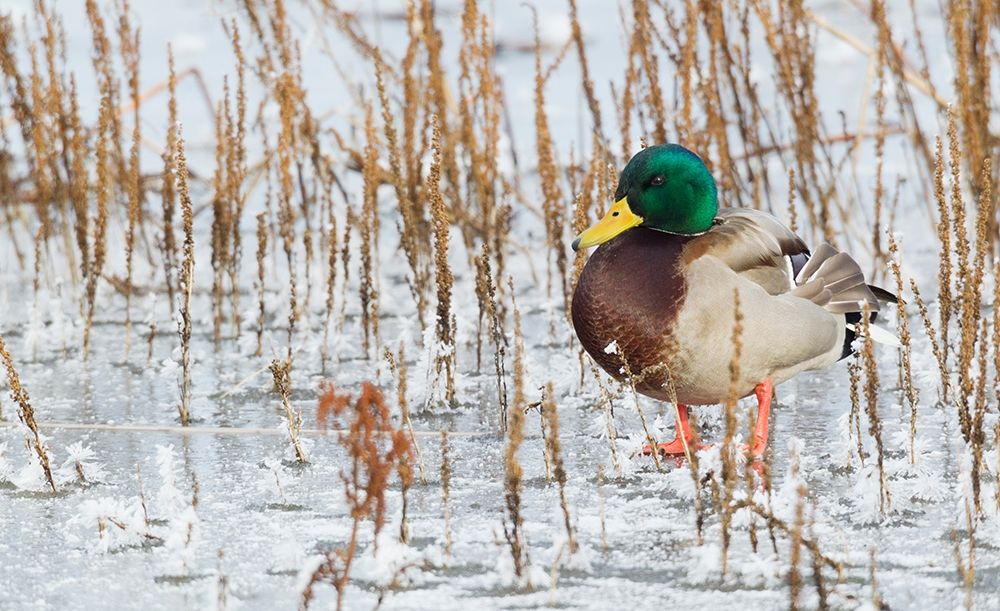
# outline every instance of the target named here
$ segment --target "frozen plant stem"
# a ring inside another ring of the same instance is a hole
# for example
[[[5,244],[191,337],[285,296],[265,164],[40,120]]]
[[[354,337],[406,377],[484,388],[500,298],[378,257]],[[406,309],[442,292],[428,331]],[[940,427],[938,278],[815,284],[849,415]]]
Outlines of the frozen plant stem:
[[[386,346],[384,355],[397,379],[396,388],[402,423],[408,435],[416,460],[419,474],[422,485],[427,483],[420,451],[412,423],[407,395],[407,368],[405,358],[405,344],[401,341],[399,345],[398,359]]]
[[[596,482],[599,505],[599,514],[601,534],[601,541],[602,551],[606,556],[609,551],[606,528],[606,500],[603,486],[604,480],[604,469],[602,464],[598,464]]]
[[[181,424],[186,427],[189,423],[191,386],[190,355],[190,347],[192,327],[191,314],[191,300],[194,280],[193,276],[195,263],[193,229],[193,212],[188,183],[188,173],[184,151],[185,145],[179,124],[177,128],[176,150],[174,163],[177,173],[178,190],[180,197],[184,238],[182,250],[183,258],[180,274],[181,301],[180,310],[179,329],[181,344],[181,358],[182,374],[179,413]]]
[[[639,415],[640,421],[647,443],[651,449],[651,454],[655,466],[658,471],[662,470],[657,443],[648,426],[647,420],[641,406],[638,391],[636,387],[637,380],[620,347],[614,342],[614,350],[621,363],[621,371],[624,375],[632,392],[636,413]]]
[[[505,462],[504,496],[507,512],[507,518],[503,524],[504,536],[509,546],[514,566],[515,577],[519,580],[524,580],[527,576],[525,571],[528,563],[527,548],[523,531],[523,519],[521,511],[521,497],[523,470],[518,460],[518,451],[523,440],[524,413],[522,408],[515,402],[514,408],[509,411],[509,418]],[[515,305],[515,327],[519,329],[519,316]]]
[[[915,442],[917,426],[917,404],[918,396],[913,381],[911,361],[912,347],[912,339],[905,307],[905,303],[902,297],[904,291],[898,242],[892,232],[888,232],[889,266],[895,282],[896,292],[899,297],[897,301],[897,315],[900,341],[902,345],[900,352],[900,358],[902,385],[904,395],[910,407],[909,438],[910,443],[909,452],[910,464],[916,464]]]
[[[301,412],[294,412],[289,401],[291,389],[291,361],[284,361],[272,360],[269,368],[273,376],[274,386],[280,397],[286,417],[290,437],[296,458],[301,463],[305,465],[308,461],[301,447],[299,435],[302,425]]]
[[[884,516],[889,508],[891,501],[884,465],[884,450],[882,438],[882,425],[877,408],[879,381],[878,371],[870,325],[870,310],[866,303],[862,316],[864,341],[863,358],[865,377],[864,391],[866,402],[866,413],[869,424],[869,433],[875,442],[877,453],[877,464],[879,480],[879,512]]]
[[[567,476],[561,451],[561,446],[559,438],[559,419],[554,394],[553,385],[550,380],[546,387],[545,399],[543,403],[541,417],[548,422],[548,434],[547,443],[553,464],[554,475],[558,486],[560,505],[563,515],[568,544],[568,550],[571,555],[576,553],[578,547],[575,539],[567,500],[566,489]]]
[[[359,396],[355,401],[348,393],[338,393],[334,387],[328,385],[320,401],[331,406],[335,426],[342,429],[337,439],[347,455],[346,466],[340,471],[351,522],[350,536],[344,547],[326,553],[324,559],[315,569],[301,594],[300,609],[306,609],[312,600],[314,586],[323,581],[330,583],[337,592],[337,610],[343,607],[345,591],[350,579],[350,568],[357,550],[359,533],[363,521],[370,517],[373,522],[372,540],[377,547],[379,535],[385,523],[387,507],[386,493],[393,469],[402,476],[401,462],[410,460],[410,448],[405,430],[394,428],[390,411],[380,390],[368,382],[364,382]]]
[[[7,380],[10,387],[11,397],[17,406],[19,418],[30,434],[26,439],[26,443],[36,454],[50,488],[54,494],[56,489],[50,466],[49,458],[43,440],[40,435],[28,393],[22,386],[12,358],[6,346],[2,337],[0,337],[0,356],[7,374]]]
[[[444,526],[444,552],[445,556],[450,558],[452,545],[451,516],[449,501],[450,495],[451,467],[449,453],[448,433],[444,430],[441,431],[440,447],[441,457],[440,476],[442,499]]]
[[[434,251],[435,279],[437,292],[436,333],[439,346],[435,351],[435,368],[439,379],[443,368],[445,370],[446,392],[446,403],[453,404],[455,397],[455,384],[454,380],[455,360],[454,330],[451,303],[452,289],[454,277],[448,261],[449,245],[449,223],[442,193],[440,187],[442,156],[442,135],[438,117],[434,116],[432,121],[433,129],[432,148],[433,154],[428,182],[428,191],[430,199],[434,231]]]
[[[254,356],[262,356],[262,344],[265,321],[265,289],[266,285],[265,270],[265,260],[268,243],[268,234],[265,216],[264,212],[257,214],[257,265],[258,311],[256,335],[256,348]]]

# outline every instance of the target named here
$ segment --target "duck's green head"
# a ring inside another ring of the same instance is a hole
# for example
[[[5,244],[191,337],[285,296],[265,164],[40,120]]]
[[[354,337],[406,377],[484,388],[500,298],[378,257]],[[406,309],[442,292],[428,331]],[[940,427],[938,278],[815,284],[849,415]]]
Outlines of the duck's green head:
[[[677,234],[692,235],[707,231],[711,227],[718,210],[717,191],[714,179],[701,159],[693,152],[677,144],[666,144],[649,147],[634,155],[621,173],[614,204],[600,221],[583,232],[573,242],[574,250],[601,244],[629,229],[640,226]]]

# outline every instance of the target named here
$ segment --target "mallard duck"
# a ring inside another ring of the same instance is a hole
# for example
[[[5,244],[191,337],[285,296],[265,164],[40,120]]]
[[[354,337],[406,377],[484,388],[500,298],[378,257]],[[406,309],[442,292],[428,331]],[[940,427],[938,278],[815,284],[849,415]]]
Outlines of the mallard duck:
[[[676,398],[676,439],[657,445],[661,454],[680,456],[697,443],[688,421],[688,406],[722,403],[729,395],[736,293],[742,318],[742,347],[736,391],[739,398],[755,394],[759,408],[749,450],[758,458],[767,447],[769,414],[775,386],[805,371],[825,368],[851,353],[856,328],[866,304],[873,316],[879,310],[879,300],[894,301],[892,294],[866,283],[862,270],[849,255],[823,243],[812,254],[802,239],[770,214],[754,209],[718,208],[717,184],[699,156],[676,143],[646,147],[632,158],[621,173],[614,203],[601,220],[578,235],[572,243],[574,251],[600,245],[587,261],[572,298],[572,322],[583,347],[604,370],[621,381],[630,374],[638,392],[658,400],[672,401],[668,371]]]

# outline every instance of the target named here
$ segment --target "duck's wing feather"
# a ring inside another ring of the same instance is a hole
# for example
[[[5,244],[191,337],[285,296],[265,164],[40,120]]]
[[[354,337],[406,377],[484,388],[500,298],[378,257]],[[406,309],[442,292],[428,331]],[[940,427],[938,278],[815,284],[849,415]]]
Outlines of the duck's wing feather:
[[[693,240],[685,250],[685,260],[690,261],[702,256],[711,256],[719,259],[741,276],[759,285],[772,295],[789,294],[811,301],[836,315],[862,311],[866,302],[873,313],[879,310],[879,300],[894,300],[895,296],[881,289],[867,285],[862,270],[851,256],[826,243],[820,244],[812,254],[798,236],[773,216],[765,212],[751,209],[724,208],[720,210],[715,224],[709,231]]]
[[[802,239],[771,215],[765,212],[749,209],[723,208],[719,212],[714,226],[707,232],[691,241],[685,250],[684,257],[687,263],[703,256],[712,256],[722,261],[734,271],[761,286],[772,295],[787,293],[796,287],[793,281],[793,260],[803,261],[810,253]],[[817,295],[822,292],[822,288],[810,287]]]

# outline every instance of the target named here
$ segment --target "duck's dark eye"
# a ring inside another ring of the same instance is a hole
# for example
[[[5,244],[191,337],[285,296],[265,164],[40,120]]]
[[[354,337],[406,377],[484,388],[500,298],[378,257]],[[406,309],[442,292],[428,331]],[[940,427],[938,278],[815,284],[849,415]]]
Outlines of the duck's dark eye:
[[[652,186],[659,186],[663,184],[664,184],[664,177],[661,175],[657,175],[652,178],[650,182],[651,187]]]

